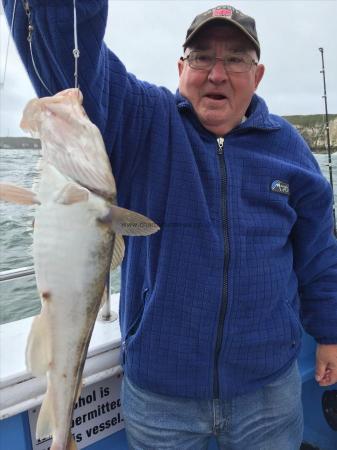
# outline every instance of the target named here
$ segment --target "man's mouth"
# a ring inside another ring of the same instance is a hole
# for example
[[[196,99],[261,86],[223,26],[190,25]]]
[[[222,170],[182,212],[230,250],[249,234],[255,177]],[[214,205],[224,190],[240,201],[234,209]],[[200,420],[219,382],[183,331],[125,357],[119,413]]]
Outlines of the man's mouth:
[[[206,97],[211,99],[214,100],[223,100],[227,98],[226,96],[219,94],[207,94]]]

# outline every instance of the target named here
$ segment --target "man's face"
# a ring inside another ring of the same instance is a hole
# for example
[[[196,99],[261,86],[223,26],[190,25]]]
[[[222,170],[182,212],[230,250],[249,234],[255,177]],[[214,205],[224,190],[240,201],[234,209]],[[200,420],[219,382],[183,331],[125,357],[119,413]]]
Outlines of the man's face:
[[[200,121],[205,128],[218,136],[224,135],[240,123],[251,101],[253,95],[264,73],[264,65],[253,65],[248,72],[240,73],[228,73],[222,61],[217,60],[213,68],[209,70],[197,70],[190,67],[187,61],[178,61],[179,78],[179,92],[190,101]],[[253,49],[248,38],[238,29],[232,26],[226,26],[212,25],[201,31],[186,51],[186,56],[192,50],[208,50],[214,53],[219,58],[238,53],[248,55],[257,61],[256,53]]]

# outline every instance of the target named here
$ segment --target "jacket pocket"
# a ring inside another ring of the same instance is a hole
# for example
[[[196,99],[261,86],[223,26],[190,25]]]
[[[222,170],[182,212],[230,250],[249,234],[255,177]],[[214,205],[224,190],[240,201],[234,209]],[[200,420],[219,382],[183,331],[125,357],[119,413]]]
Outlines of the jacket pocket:
[[[139,328],[140,324],[141,323],[144,311],[146,298],[149,290],[150,289],[146,288],[142,291],[142,300],[141,305],[135,316],[134,320],[131,323],[127,331],[124,339],[122,343],[122,354],[123,364],[125,363],[127,350],[128,345],[130,340],[136,333]]]
[[[298,346],[300,342],[302,335],[302,326],[298,316],[298,314],[293,308],[287,300],[286,304],[289,314],[290,323],[291,329],[291,347],[293,348]]]

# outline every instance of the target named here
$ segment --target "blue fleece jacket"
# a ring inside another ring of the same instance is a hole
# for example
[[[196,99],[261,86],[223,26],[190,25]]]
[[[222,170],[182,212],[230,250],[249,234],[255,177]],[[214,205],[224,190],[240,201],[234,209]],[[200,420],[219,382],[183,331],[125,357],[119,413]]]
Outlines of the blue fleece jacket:
[[[107,12],[107,1],[90,0],[77,2],[80,61],[80,84],[87,113],[102,132],[117,183],[119,204],[148,216],[161,226],[160,232],[148,238],[128,238],[122,272],[120,315],[125,371],[132,381],[142,388],[167,395],[209,399],[215,397],[226,399],[257,389],[285,372],[300,350],[302,326],[321,343],[337,343],[337,244],[332,232],[332,199],[331,190],[306,144],[294,128],[281,118],[270,114],[264,101],[255,94],[247,112],[247,120],[225,136],[223,150],[216,137],[201,126],[188,100],[179,95],[136,79],[103,43]],[[72,32],[72,2],[59,0],[54,4],[40,0],[30,0],[34,29],[33,52],[42,77],[53,93],[73,85]],[[38,94],[47,95],[33,71],[26,38],[27,22],[20,3],[17,7],[14,35],[19,51]],[[4,1],[6,13],[10,18],[12,4]]]

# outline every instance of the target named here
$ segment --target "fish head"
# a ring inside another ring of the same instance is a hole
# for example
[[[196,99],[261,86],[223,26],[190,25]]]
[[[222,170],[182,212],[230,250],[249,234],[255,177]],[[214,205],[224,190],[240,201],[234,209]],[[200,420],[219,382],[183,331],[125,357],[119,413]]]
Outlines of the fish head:
[[[92,191],[98,193],[107,198],[116,198],[116,186],[109,159],[107,155],[103,139],[97,126],[90,121],[82,105],[83,97],[79,89],[67,89],[54,96],[31,100],[27,105],[24,111],[20,126],[24,131],[29,132],[32,136],[41,138],[42,146],[42,155],[44,163],[53,165],[62,173]]]

